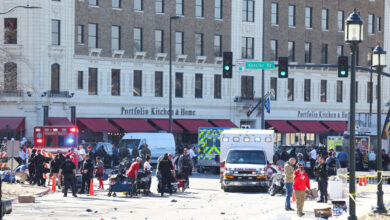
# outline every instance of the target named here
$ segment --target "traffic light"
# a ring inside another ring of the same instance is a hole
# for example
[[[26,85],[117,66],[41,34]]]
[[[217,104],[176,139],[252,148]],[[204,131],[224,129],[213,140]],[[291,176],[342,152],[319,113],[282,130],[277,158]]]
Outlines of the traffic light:
[[[223,55],[223,78],[232,78],[233,64],[232,52],[224,52]]]
[[[281,78],[288,78],[288,57],[279,57],[278,68],[278,77]]]
[[[338,61],[338,77],[348,77],[348,57],[346,56],[339,56]]]

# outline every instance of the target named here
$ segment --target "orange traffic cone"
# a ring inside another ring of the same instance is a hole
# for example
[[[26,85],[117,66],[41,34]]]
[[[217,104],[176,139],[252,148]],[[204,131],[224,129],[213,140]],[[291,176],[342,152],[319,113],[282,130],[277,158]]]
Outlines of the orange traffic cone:
[[[93,184],[93,178],[91,178],[89,190],[89,196],[96,196],[94,195]]]
[[[292,200],[292,202],[296,202],[295,191],[293,191]]]
[[[359,186],[362,186],[363,184],[363,179],[361,178],[359,178]]]
[[[52,178],[52,187],[51,191],[54,192],[56,191],[56,181],[54,175]]]
[[[366,186],[367,184],[367,178],[363,178],[363,185]]]

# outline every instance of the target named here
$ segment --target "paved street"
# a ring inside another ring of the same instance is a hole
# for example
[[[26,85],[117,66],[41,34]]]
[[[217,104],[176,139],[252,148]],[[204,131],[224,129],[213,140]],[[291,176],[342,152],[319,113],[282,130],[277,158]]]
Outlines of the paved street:
[[[299,219],[294,212],[286,212],[283,205],[284,197],[280,196],[271,197],[267,193],[251,192],[241,192],[224,193],[220,188],[217,176],[208,174],[195,174],[191,179],[191,187],[188,191],[161,198],[156,192],[155,181],[153,184],[153,195],[148,197],[130,198],[126,198],[120,194],[117,198],[107,197],[105,191],[95,191],[98,196],[90,197],[85,195],[81,195],[77,198],[69,197],[64,199],[59,192],[37,199],[36,204],[13,204],[13,213],[5,218],[13,220],[32,219],[257,219],[264,217],[263,219],[273,219],[274,215],[279,215],[278,219]],[[375,204],[375,193],[369,193],[365,195],[365,200],[360,198],[358,206],[358,214],[362,215],[370,210],[371,206]],[[313,201],[307,201],[304,210],[306,214],[303,219],[313,219],[314,215],[313,208],[324,208],[329,206],[324,204],[319,204]],[[386,185],[385,190],[385,201],[390,201],[389,191]],[[85,211],[91,208],[91,212]],[[177,200],[177,202],[172,202],[172,200]]]

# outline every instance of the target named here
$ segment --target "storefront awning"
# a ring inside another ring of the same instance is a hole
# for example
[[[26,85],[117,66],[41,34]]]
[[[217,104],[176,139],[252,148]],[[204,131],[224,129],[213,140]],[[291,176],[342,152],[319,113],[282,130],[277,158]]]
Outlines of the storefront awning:
[[[155,131],[157,130],[144,119],[112,119],[112,121],[118,125],[120,127],[126,132],[142,132]]]
[[[115,133],[119,133],[119,130],[107,121],[106,119],[102,118],[78,118],[78,121],[87,127],[93,132]]]
[[[297,133],[297,130],[287,123],[287,121],[277,120],[267,120],[266,122],[276,130],[280,133]]]
[[[289,121],[291,124],[299,130],[299,132],[304,133],[317,133],[315,134],[327,133],[329,132],[328,129],[323,126],[320,122],[316,121]]]
[[[344,121],[322,121],[325,125],[333,130],[337,133],[343,133],[348,130],[348,124]]]
[[[25,129],[25,118],[23,117],[1,117],[0,120],[0,130],[11,130],[24,131]]]
[[[153,119],[150,121],[154,123],[163,130],[169,132],[169,120],[165,119]],[[175,133],[183,133],[184,131],[181,127],[174,123],[172,123],[172,132]]]
[[[238,126],[237,127],[234,123],[229,120],[211,120],[211,122],[215,124],[217,127],[230,128],[237,128]]]
[[[65,117],[49,117],[48,120],[49,125],[64,126],[72,126],[73,124]]]
[[[207,120],[202,120],[186,119],[182,119],[180,120],[176,120],[176,122],[183,126],[189,133],[193,134],[197,134],[198,132],[198,128],[203,127],[214,127],[214,126],[210,124]]]

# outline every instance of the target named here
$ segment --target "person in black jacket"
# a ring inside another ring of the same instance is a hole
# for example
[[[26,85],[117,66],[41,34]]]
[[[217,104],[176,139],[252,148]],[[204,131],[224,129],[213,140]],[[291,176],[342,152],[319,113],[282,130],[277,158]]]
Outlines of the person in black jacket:
[[[158,171],[157,175],[161,178],[160,179],[159,187],[160,191],[162,197],[164,193],[164,186],[167,185],[170,195],[172,194],[172,187],[171,183],[173,179],[172,172],[173,168],[174,169],[172,164],[170,160],[169,162],[168,154],[166,153],[165,153],[163,158],[162,159],[158,164]]]
[[[31,185],[34,185],[35,183],[35,173],[34,158],[36,155],[36,149],[33,149],[29,159],[28,162],[28,169],[29,175],[28,180]]]
[[[76,177],[76,168],[75,164],[71,161],[69,155],[68,157],[67,155],[66,160],[61,166],[61,170],[60,168],[59,174],[61,177],[61,173],[64,177],[64,185],[65,183],[64,197],[67,197],[67,193],[69,188],[71,188],[73,197],[77,197],[76,192],[75,175]]]
[[[61,166],[61,163],[59,155],[57,154],[54,159],[50,162],[50,173],[52,177],[56,180],[56,184],[57,184],[59,189],[61,189],[61,179],[58,174]]]
[[[89,192],[90,184],[91,179],[93,176],[94,167],[92,162],[89,157],[89,155],[86,155],[81,167],[82,179],[82,185],[80,193],[82,193]],[[86,192],[85,190],[86,188]]]
[[[322,156],[319,158],[318,173],[318,183],[320,194],[320,200],[319,200],[316,202],[323,203],[327,203],[327,198],[328,192],[327,194],[328,178],[328,174],[327,163],[326,165],[325,160]]]
[[[41,150],[37,150],[37,155],[33,158],[33,162],[35,167],[35,184],[36,182],[38,186],[44,186],[45,182],[45,180],[43,177],[44,167],[45,157],[41,154]]]

